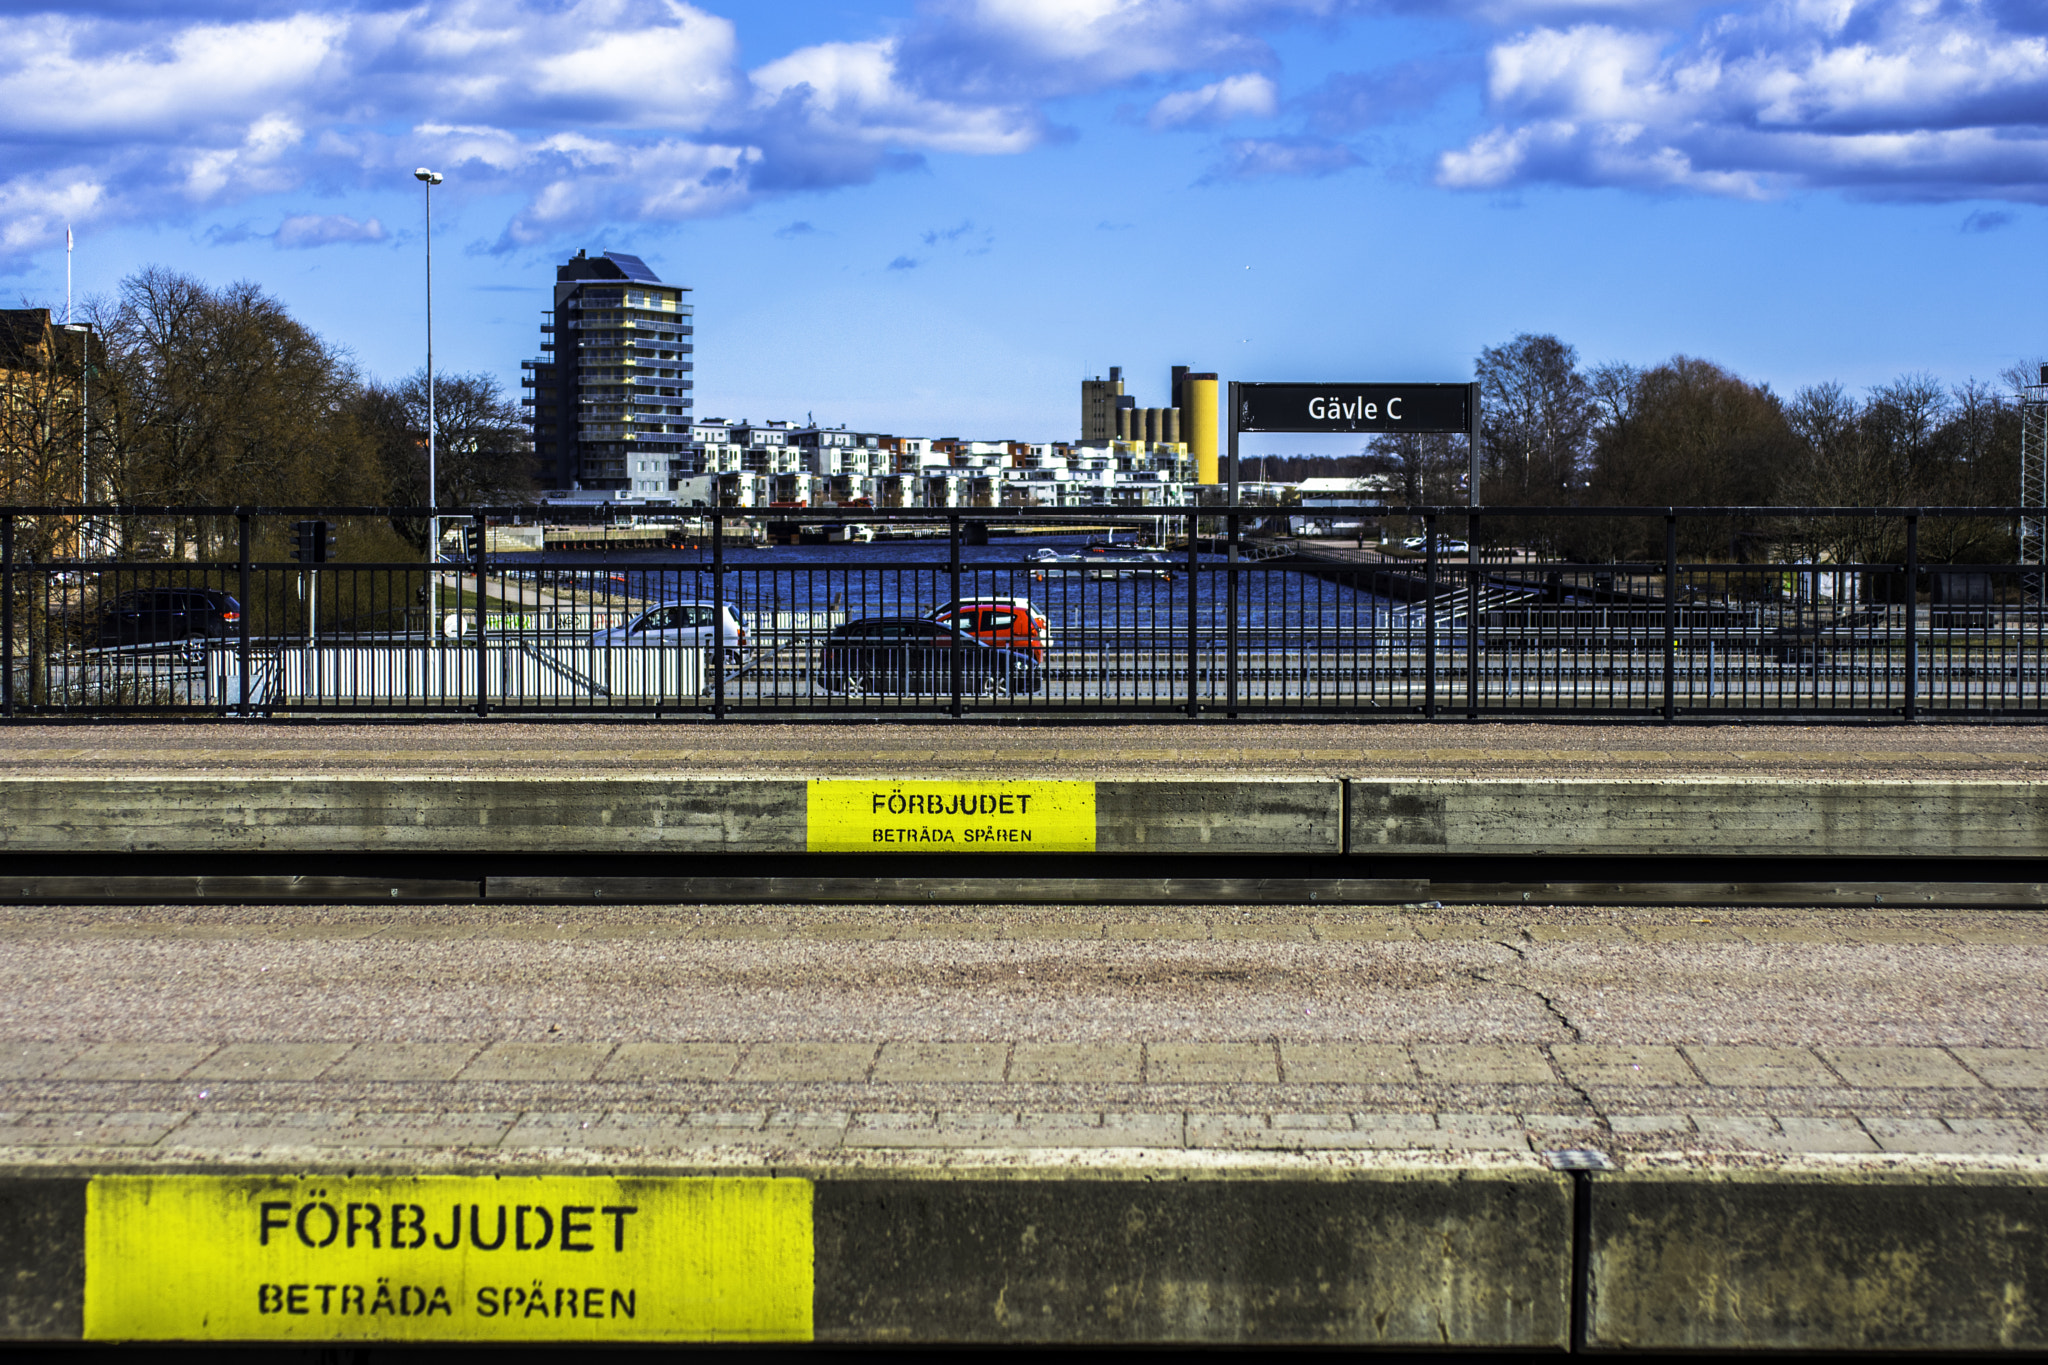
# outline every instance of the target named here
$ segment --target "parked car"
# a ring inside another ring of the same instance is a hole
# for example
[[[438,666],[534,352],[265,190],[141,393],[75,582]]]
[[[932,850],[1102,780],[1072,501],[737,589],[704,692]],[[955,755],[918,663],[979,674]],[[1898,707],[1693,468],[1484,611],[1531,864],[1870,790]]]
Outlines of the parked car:
[[[1042,682],[1041,664],[1024,651],[990,645],[952,624],[914,617],[867,618],[831,629],[820,649],[813,676],[819,688],[832,693],[945,694],[951,692],[953,659],[959,655],[963,692],[999,695],[1036,693]]]
[[[1051,640],[1048,618],[1026,597],[986,597],[950,602],[930,612],[926,619],[938,622],[950,622],[980,641],[1001,648],[1019,651],[1042,663]]]
[[[1440,536],[1436,543],[1437,553],[1442,554],[1458,554],[1469,553],[1469,544],[1464,541]],[[1403,548],[1418,551],[1426,550],[1429,543],[1427,537],[1410,537],[1402,541]]]
[[[684,601],[662,603],[646,608],[620,626],[596,632],[590,639],[594,646],[685,646],[706,647],[712,644],[719,607],[711,602]],[[745,647],[748,636],[728,604],[723,609],[723,628],[717,632],[727,661],[736,663]]]
[[[125,591],[103,603],[93,628],[93,643],[100,648],[173,644],[197,645],[238,634],[241,615],[240,605],[233,597],[216,590],[181,588],[154,588]]]

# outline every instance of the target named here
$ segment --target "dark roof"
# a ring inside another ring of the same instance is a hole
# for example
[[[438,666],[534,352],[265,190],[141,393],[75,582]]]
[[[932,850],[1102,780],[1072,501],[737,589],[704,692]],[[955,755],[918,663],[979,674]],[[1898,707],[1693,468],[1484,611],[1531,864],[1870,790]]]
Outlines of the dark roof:
[[[0,367],[13,369],[41,363],[40,351],[49,333],[50,310],[41,308],[0,310]]]
[[[622,253],[608,251],[603,253],[606,259],[618,266],[624,273],[624,278],[636,281],[658,284],[663,282],[638,256]]]
[[[593,258],[583,251],[579,253],[557,269],[558,282],[587,281],[629,281],[660,285],[664,283],[642,259],[632,254],[606,251]]]
[[[0,368],[19,369],[38,367],[50,361],[44,349],[47,344],[54,352],[56,361],[66,366],[79,364],[83,347],[89,345],[93,364],[104,364],[104,343],[98,336],[87,331],[83,325],[74,328],[53,321],[52,310],[45,308],[0,309]]]

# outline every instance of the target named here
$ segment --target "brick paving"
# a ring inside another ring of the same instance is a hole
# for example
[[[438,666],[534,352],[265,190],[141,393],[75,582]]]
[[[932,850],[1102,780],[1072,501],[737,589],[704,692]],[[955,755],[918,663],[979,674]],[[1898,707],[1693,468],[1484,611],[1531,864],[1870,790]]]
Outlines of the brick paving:
[[[1721,1158],[2048,1159],[2048,915],[1912,911],[1577,911],[1516,907],[1347,914],[1296,908],[1185,911],[920,906],[870,909],[612,907],[601,910],[18,908],[0,912],[0,1162],[425,1161],[774,1161],[1062,1151],[1205,1155],[1408,1153],[1519,1158],[1560,1145]]]

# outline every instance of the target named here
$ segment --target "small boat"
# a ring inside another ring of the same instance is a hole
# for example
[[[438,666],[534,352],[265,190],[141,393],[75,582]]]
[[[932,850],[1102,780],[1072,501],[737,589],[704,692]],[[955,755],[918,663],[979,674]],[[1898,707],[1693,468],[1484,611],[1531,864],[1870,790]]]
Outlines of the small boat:
[[[1158,554],[1107,557],[1087,562],[1086,575],[1093,579],[1123,579],[1128,578],[1172,581],[1175,575],[1173,565],[1165,556]]]

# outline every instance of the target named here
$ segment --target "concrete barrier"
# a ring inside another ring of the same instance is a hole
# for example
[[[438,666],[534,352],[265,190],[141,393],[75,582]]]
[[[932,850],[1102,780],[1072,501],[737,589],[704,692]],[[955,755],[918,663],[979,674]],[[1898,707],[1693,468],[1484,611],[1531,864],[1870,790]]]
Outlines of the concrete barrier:
[[[1713,1176],[1613,1175],[1591,1181],[1593,1207],[1588,1340],[1596,1347],[1649,1350],[2038,1351],[2048,1348],[2048,1183],[2038,1174],[1995,1173],[1804,1175],[1735,1173]]]
[[[857,1344],[1286,1344],[1563,1350],[1571,1345],[1574,1292],[1590,1350],[2042,1351],[2048,1336],[2048,1174],[2007,1169],[1651,1170],[1600,1175],[1582,1184],[1536,1167],[1388,1166],[1331,1171],[1034,1165],[1010,1169],[880,1168],[778,1173],[808,1188],[796,1230],[807,1246],[806,1316],[776,1338]],[[120,1252],[94,1241],[88,1173],[23,1169],[0,1175],[0,1339],[62,1342],[86,1335],[89,1258]],[[296,1340],[377,1340],[378,1324],[280,1315],[268,1320]],[[506,1339],[604,1340],[615,1323],[481,1323]],[[394,1337],[459,1340],[480,1325],[458,1313],[422,1324],[388,1320]],[[705,1171],[613,1172],[656,1203],[670,1181],[703,1185]],[[269,1168],[244,1173],[322,1190],[353,1175]],[[545,1203],[550,1172],[525,1170],[501,1197]],[[253,1241],[258,1219],[253,1204],[226,1231]],[[420,1267],[394,1251],[384,1269],[401,1280]],[[1587,1271],[1576,1292],[1572,1265],[1581,1254]],[[511,1262],[484,1257],[495,1277]],[[581,1167],[562,1179],[589,1184]]]
[[[1762,777],[1660,777],[1635,779],[1355,778],[1349,780],[1350,851],[1355,854],[1660,856],[1669,855],[1888,857],[2030,857],[2048,854],[2048,784],[2021,781],[1811,780]]]
[[[706,853],[801,853],[812,846],[806,781],[783,778],[627,776],[360,777],[261,774],[232,777],[139,774],[120,776],[0,778],[0,853],[390,853],[541,854],[684,852]],[[1342,786],[1331,778],[1260,778],[1234,774],[1226,777],[982,784],[990,787],[1083,788],[1094,813],[1079,846],[1106,853],[1336,855],[1342,850]],[[988,845],[990,852],[1031,851],[1021,845]],[[961,851],[890,846],[887,852]],[[861,780],[879,791],[899,784]]]
[[[817,1199],[817,1324],[819,1339],[853,1342],[1340,1344],[1421,1347],[1555,1348],[1565,1343],[1569,1316],[1569,1192],[1562,1178],[1543,1173],[1415,1172],[1346,1178],[1167,1178],[857,1179],[820,1182]]]
[[[1067,813],[1093,811],[1038,842],[874,846],[873,851],[1321,856],[1771,856],[1855,858],[2020,858],[2048,856],[2048,784],[2019,781],[1779,780],[1752,777],[1609,779],[1408,779],[1218,776],[1099,780],[828,779],[694,775],[376,777],[259,773],[246,776],[151,774],[0,777],[0,853],[452,853],[481,854],[780,853],[869,851],[867,831],[839,829],[837,844],[820,844],[815,788],[828,785],[918,790],[1025,789],[1050,795],[1031,814],[1069,797]],[[932,824],[916,815],[892,823]]]

